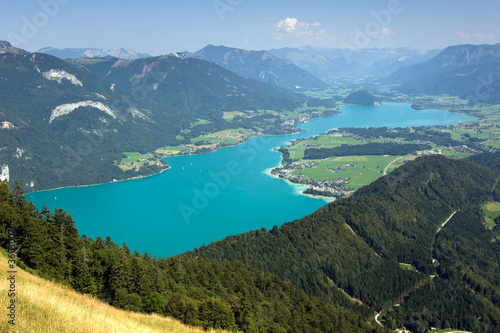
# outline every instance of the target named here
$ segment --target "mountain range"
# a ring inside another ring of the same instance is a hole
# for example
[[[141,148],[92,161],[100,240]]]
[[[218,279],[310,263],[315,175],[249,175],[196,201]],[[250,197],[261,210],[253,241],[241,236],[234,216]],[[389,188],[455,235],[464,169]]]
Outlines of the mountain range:
[[[430,59],[439,53],[438,49],[426,51],[409,48],[386,48],[380,49],[376,48],[356,49],[351,50],[347,49],[340,49],[320,48],[308,46],[297,48],[290,48],[272,49],[268,52],[282,59],[288,60],[319,78],[325,82],[332,83],[336,80],[347,78],[368,78],[381,79],[391,74],[399,68],[419,63]]]
[[[255,51],[219,46],[209,45],[194,53],[186,54],[192,57],[215,63],[239,75],[253,79],[258,81],[270,83],[290,90],[305,90],[324,89],[328,85],[308,72],[300,68],[290,61],[281,59],[273,55],[266,51]]]
[[[401,68],[382,81],[399,85],[398,90],[410,94],[448,94],[468,99],[474,102],[500,102],[500,44],[495,45],[460,45],[448,47],[430,60],[412,66]]]
[[[426,61],[410,66],[399,69],[387,77],[386,81],[392,83],[402,83],[416,78],[439,74],[455,70],[463,66],[478,65],[500,61],[500,44],[492,45],[471,45],[467,44],[448,47],[432,58]]]
[[[267,108],[279,110],[298,106],[296,100],[304,100],[303,96],[297,95],[281,88],[242,77],[211,62],[188,57],[181,53],[174,53],[164,56],[144,58],[134,60],[112,59],[83,59],[70,61],[83,69],[96,74],[136,96],[172,106],[192,113],[194,117],[198,117],[214,119],[222,117],[222,111],[232,111],[240,109],[263,109]]]
[[[36,51],[39,53],[44,53],[52,55],[62,59],[92,58],[100,58],[113,57],[125,59],[136,59],[146,57],[150,57],[151,55],[144,53],[139,53],[132,50],[121,48],[116,47],[111,49],[91,48],[68,48],[60,49],[52,47],[46,47]]]

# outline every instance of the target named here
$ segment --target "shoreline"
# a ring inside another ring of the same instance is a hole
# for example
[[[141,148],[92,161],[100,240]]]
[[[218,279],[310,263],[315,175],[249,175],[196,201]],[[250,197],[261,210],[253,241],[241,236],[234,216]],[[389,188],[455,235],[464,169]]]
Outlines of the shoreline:
[[[163,156],[162,159],[173,157],[175,157],[201,155],[213,153],[221,149],[233,147],[241,145],[245,143],[249,140],[258,137],[267,137],[284,136],[298,134],[304,131],[295,125],[308,123],[310,121],[318,119],[327,118],[327,117],[317,117],[319,118],[313,118],[306,122],[301,123],[294,125],[297,128],[298,132],[285,134],[267,135],[257,135],[246,139],[239,143],[218,148],[208,152],[189,154],[177,154],[173,155]],[[136,180],[153,176],[158,175],[171,168],[169,165],[168,167],[157,173],[145,176],[138,176],[130,178],[105,182],[101,183],[82,185],[63,186],[54,188],[41,190],[25,193],[25,196],[30,194],[43,192],[55,190],[59,190],[69,188],[75,188],[95,186],[126,181],[132,180]],[[328,117],[333,116],[343,112],[340,108],[337,113],[329,116]],[[303,195],[311,196],[307,194],[303,194]]]
[[[279,167],[279,165],[274,167],[272,167],[264,170],[261,172],[273,178],[278,179],[284,181],[294,188],[294,194],[299,195],[301,195],[316,199],[321,199],[328,203],[335,201],[336,199],[332,197],[328,197],[319,195],[313,195],[302,192],[307,188],[309,188],[309,186],[304,184],[298,184],[294,183],[287,179],[281,178],[276,176],[271,173],[271,170],[277,167]],[[298,188],[303,186],[303,189]]]
[[[100,183],[94,184],[80,185],[68,186],[64,186],[56,188],[35,191],[24,194],[24,196],[36,193],[46,192],[49,191],[65,189],[70,188],[79,188],[95,186],[116,183],[133,180],[137,180],[154,176],[162,174],[163,172],[168,170],[172,168],[169,165],[168,167],[164,169],[157,173],[154,173],[149,175],[137,176],[129,178],[117,180],[116,179],[111,181]]]

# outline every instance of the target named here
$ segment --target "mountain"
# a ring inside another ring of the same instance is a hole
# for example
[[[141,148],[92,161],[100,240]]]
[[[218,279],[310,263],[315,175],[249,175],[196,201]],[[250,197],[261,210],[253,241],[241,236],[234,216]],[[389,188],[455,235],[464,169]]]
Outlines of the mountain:
[[[274,56],[268,52],[264,51],[253,51],[221,46],[209,45],[196,52],[188,54],[189,56],[215,63],[241,76],[268,83],[291,90],[304,90],[323,89],[327,87],[325,83],[306,71],[298,67],[290,61],[284,60]]]
[[[483,165],[463,160],[451,160],[441,156],[422,157],[400,167],[388,175],[357,191],[350,197],[332,202],[306,217],[269,230],[264,229],[226,238],[180,256],[183,261],[189,258],[206,258],[245,263],[260,270],[274,273],[308,293],[360,310],[361,305],[371,311],[383,312],[380,318],[390,330],[405,327],[414,332],[426,332],[430,327],[447,328],[452,327],[467,331],[500,332],[500,243],[496,240],[500,233],[498,225],[492,229],[486,227],[482,204],[500,198],[500,190],[496,185],[499,169],[500,154],[476,157]]]
[[[464,66],[479,65],[495,62],[500,62],[500,44],[492,45],[474,45],[466,44],[447,47],[436,56],[424,62],[416,64],[412,66],[400,68],[385,79],[386,82],[400,84],[416,78],[430,76],[452,71]]]
[[[425,62],[409,67],[401,68],[386,78],[385,82],[401,84],[397,89],[406,94],[448,94],[471,100],[473,103],[482,102],[495,103],[500,101],[500,44],[494,45],[461,45],[448,47],[435,57]]]
[[[426,51],[409,48],[386,48],[380,49],[376,48],[356,49],[339,49],[321,48],[306,46],[298,48],[286,48],[269,50],[270,53],[280,58],[288,60],[311,73],[326,82],[333,82],[336,80],[346,78],[360,78],[371,77],[376,79],[383,78],[402,67],[411,65],[425,61],[436,55],[439,52],[435,50]]]
[[[73,185],[94,184],[156,172],[165,167],[159,159],[158,165],[153,165],[138,172],[124,172],[113,163],[121,159],[123,151],[152,151],[162,145],[175,142],[175,136],[179,133],[184,119],[189,120],[177,109],[150,101],[138,99],[99,77],[48,54],[27,52],[13,47],[5,41],[0,46],[0,122],[8,125],[0,128],[0,163],[8,172],[10,179],[19,181],[26,190],[36,190]]]
[[[173,53],[164,56],[145,58],[134,60],[112,59],[83,59],[71,61],[72,64],[79,65],[82,69],[92,72],[113,83],[132,94],[139,97],[166,104],[207,120],[221,119],[223,111],[269,109],[280,110],[291,109],[300,105],[299,101],[304,101],[305,97],[275,86],[242,77],[211,62],[193,58],[177,53]]]
[[[62,59],[92,58],[101,58],[112,57],[124,59],[135,59],[147,57],[150,57],[151,55],[144,53],[139,53],[132,50],[121,48],[104,49],[94,48],[69,48],[59,49],[52,47],[46,47],[36,51],[39,53],[44,53],[52,55]]]
[[[460,97],[471,101],[475,103],[481,102],[494,103],[500,102],[500,61],[488,63],[463,66],[447,72],[420,77],[415,78],[401,84],[397,89],[402,92],[409,94],[446,94]]]

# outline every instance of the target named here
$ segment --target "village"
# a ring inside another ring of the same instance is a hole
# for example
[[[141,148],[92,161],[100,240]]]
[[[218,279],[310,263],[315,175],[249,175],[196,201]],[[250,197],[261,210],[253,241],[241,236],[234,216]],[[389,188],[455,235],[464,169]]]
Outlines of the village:
[[[296,175],[292,174],[293,169],[303,168],[307,165],[317,165],[317,162],[308,162],[304,163],[300,162],[293,162],[294,166],[290,165],[290,167],[278,167],[271,170],[272,175],[295,184],[307,185],[309,188],[304,191],[305,194],[322,195],[320,196],[339,198],[347,196],[354,192],[354,190],[345,186],[348,184],[349,178],[344,178],[330,179],[322,182],[311,179],[303,175]],[[307,166],[312,167],[314,166]]]

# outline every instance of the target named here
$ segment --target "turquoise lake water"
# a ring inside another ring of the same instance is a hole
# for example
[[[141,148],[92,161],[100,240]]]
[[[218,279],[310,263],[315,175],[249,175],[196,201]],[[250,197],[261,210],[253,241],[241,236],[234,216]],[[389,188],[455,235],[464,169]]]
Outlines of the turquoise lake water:
[[[439,110],[415,111],[407,104],[385,103],[380,107],[358,106],[342,106],[342,113],[300,125],[306,132],[294,135],[254,138],[238,146],[225,148],[209,154],[165,158],[171,168],[161,174],[145,178],[92,186],[69,188],[33,193],[25,196],[40,209],[46,204],[50,209],[62,208],[71,214],[81,234],[94,238],[100,234],[104,239],[108,235],[118,244],[126,243],[131,250],[146,251],[159,257],[172,256],[229,236],[256,229],[268,228],[304,217],[327,203],[324,199],[310,197],[300,194],[300,187],[270,176],[264,172],[281,162],[281,154],[272,150],[295,139],[313,136],[333,128],[350,127],[403,127],[441,125],[452,125],[474,119],[466,115]]]

